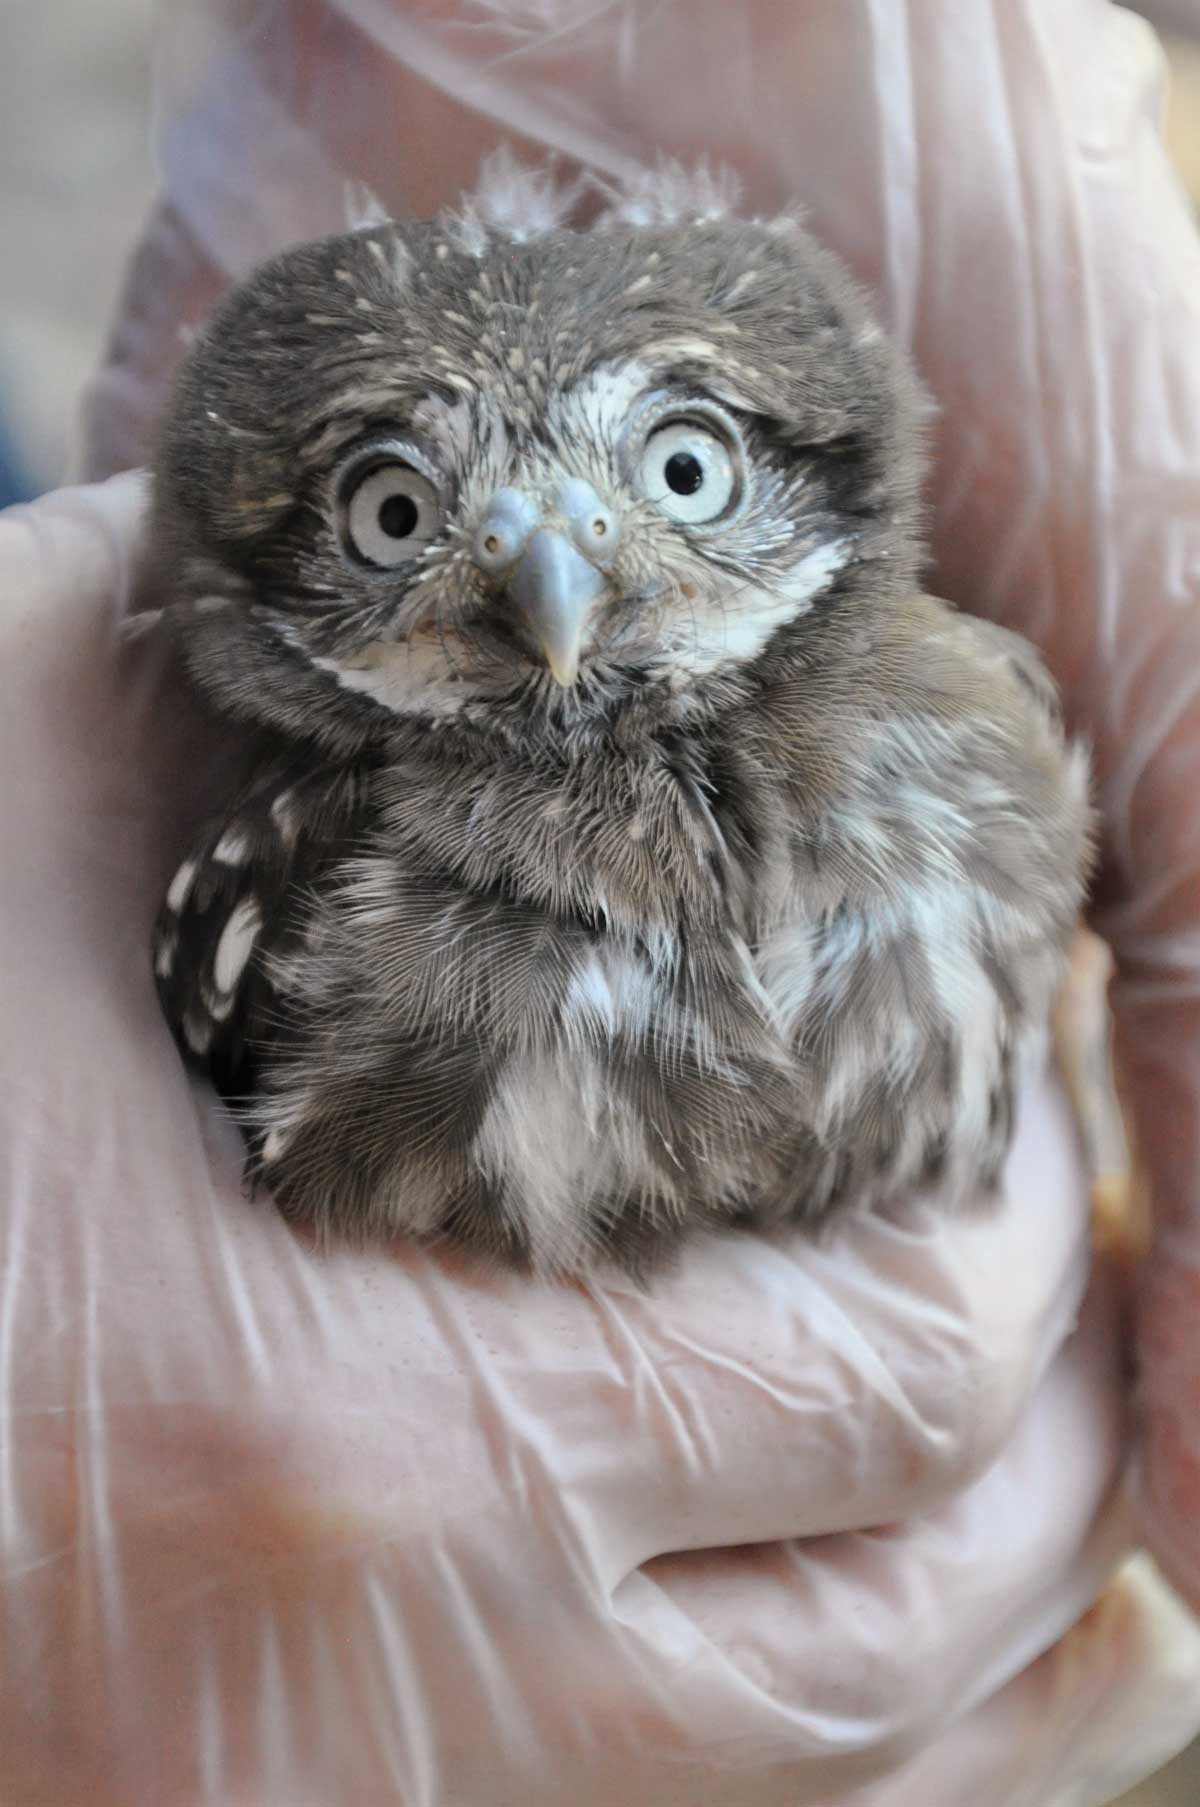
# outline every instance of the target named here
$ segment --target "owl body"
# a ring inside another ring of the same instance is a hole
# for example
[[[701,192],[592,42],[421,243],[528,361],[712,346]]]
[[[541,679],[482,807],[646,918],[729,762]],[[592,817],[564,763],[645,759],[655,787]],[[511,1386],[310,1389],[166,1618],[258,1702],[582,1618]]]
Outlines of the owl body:
[[[1025,643],[922,594],[912,382],[839,268],[788,222],[603,220],[586,233],[490,226],[479,209],[426,227],[380,226],[286,256],[225,307],[185,371],[158,467],[156,524],[172,620],[194,681],[222,716],[258,734],[256,770],[175,875],[160,917],[154,960],[165,1008],[185,1053],[209,1066],[244,1123],[251,1169],[288,1213],[339,1231],[443,1236],[547,1272],[578,1272],[609,1260],[643,1272],[697,1228],[810,1221],[924,1188],[958,1203],[994,1185],[1010,1138],[1014,1091],[1041,1044],[1048,1006],[1080,904],[1087,845],[1086,764],[1064,736],[1049,680]]]

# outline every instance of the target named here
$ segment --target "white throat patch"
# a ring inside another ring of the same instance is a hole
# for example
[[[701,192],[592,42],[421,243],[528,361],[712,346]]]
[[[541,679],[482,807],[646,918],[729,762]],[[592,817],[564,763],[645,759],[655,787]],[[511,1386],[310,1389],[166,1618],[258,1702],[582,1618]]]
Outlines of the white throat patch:
[[[332,675],[342,688],[366,695],[397,714],[423,713],[449,717],[459,712],[474,694],[472,686],[455,673],[451,657],[438,637],[420,634],[412,639],[396,641],[378,640],[341,659],[314,656],[313,666]]]
[[[762,650],[778,627],[804,613],[851,559],[850,544],[842,538],[817,545],[769,587],[729,583],[729,595],[698,600],[691,621],[680,625],[678,641],[668,650],[683,677],[703,676],[729,662],[748,663]]]

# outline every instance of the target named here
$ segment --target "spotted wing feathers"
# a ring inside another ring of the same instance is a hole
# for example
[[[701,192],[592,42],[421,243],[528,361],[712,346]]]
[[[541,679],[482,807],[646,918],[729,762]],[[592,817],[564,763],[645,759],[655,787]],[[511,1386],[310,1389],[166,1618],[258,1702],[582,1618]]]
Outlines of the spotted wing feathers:
[[[210,824],[194,851],[181,864],[169,885],[155,931],[154,970],[164,1010],[184,1056],[210,1071],[223,1094],[234,1100],[251,1096],[257,1086],[262,1054],[277,1039],[284,1017],[278,1002],[286,987],[289,962],[304,943],[311,892],[352,839],[363,785],[353,770],[326,772],[290,783],[287,771],[273,770],[258,780],[225,817]]]

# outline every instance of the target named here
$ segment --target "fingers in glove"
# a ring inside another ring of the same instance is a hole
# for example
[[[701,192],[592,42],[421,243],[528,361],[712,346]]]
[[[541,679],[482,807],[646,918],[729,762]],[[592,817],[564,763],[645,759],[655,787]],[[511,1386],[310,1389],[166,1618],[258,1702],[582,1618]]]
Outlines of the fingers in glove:
[[[23,949],[8,1031],[15,1144],[37,1159],[34,1119],[67,1151],[112,1146],[121,1181],[107,1205],[105,1262],[115,1302],[131,1262],[196,1300],[192,1334],[169,1316],[110,1313],[111,1372],[137,1371],[159,1343],[174,1372],[195,1365],[212,1412],[236,1415],[242,1448],[253,1448],[255,1421],[288,1422],[317,1465],[330,1420],[372,1398],[392,1409],[379,1361],[420,1363],[433,1421],[477,1417],[480,1484],[495,1484],[489,1437],[505,1438],[531,1478],[543,1470],[578,1512],[581,1544],[594,1521],[605,1529],[597,1564],[611,1579],[661,1551],[822,1532],[903,1515],[935,1500],[988,1462],[1069,1327],[1083,1287],[1088,1245],[1086,1188],[1066,1107],[1057,1089],[1034,1089],[1024,1103],[1003,1206],[952,1218],[921,1204],[847,1224],[825,1245],[798,1235],[701,1242],[648,1296],[614,1282],[593,1291],[541,1288],[406,1249],[393,1259],[341,1250],[322,1261],[293,1241],[266,1202],[241,1197],[238,1138],[209,1095],[186,1078],[162,1025],[141,931],[159,893],[165,772],[173,770],[177,717],[151,714],[131,733],[121,683],[100,681],[111,606],[80,574],[103,567],[105,490],[76,492],[27,512],[8,567],[17,594],[22,555],[59,574],[66,603],[48,595],[27,607],[26,686],[4,718],[32,776],[14,795],[11,833],[40,848],[25,885],[7,893],[6,943]],[[77,1253],[86,1298],[94,1244],[63,1200],[64,1223],[30,1194],[28,1232],[67,1275]],[[35,1287],[18,1288],[14,1308],[35,1323],[43,1306]],[[69,1399],[79,1376],[65,1340],[59,1384]],[[179,1210],[165,1218],[153,1207],[167,1175]],[[70,1014],[47,1013],[46,999],[71,995]],[[124,1027],[114,1044],[111,1011]]]
[[[147,1772],[191,1798],[313,1800],[388,1789],[419,1807],[450,1800],[698,1802],[827,1801],[831,1773],[854,1785],[910,1757],[943,1716],[967,1711],[1054,1640],[1094,1599],[1127,1531],[1112,1495],[1123,1442],[1112,1302],[1101,1288],[1003,1453],[963,1496],[887,1528],[746,1549],[666,1555],[618,1573],[645,1538],[658,1488],[642,1455],[627,1370],[597,1368],[586,1301],[433,1276],[418,1250],[391,1264],[341,1257],[318,1264],[273,1221],[211,1185],[186,1134],[137,1141],[127,1120],[94,1135],[85,1104],[78,1147],[54,1135],[15,1146],[18,1163],[41,1178],[18,1199],[9,1247],[11,1438],[6,1483],[8,1626],[40,1626],[39,1637],[15,1641],[0,1749],[13,1767],[40,1749],[62,1792],[65,1757],[112,1780],[118,1800],[141,1797]],[[774,1518],[747,1449],[734,1536]],[[608,1473],[627,1471],[635,1505],[623,1520],[598,1471],[602,1437]],[[803,1466],[784,1478],[767,1461],[765,1488],[790,1482],[794,1518],[807,1518]],[[224,1128],[198,1117],[212,1171],[224,1159]],[[731,1480],[719,1465],[709,1480],[718,1498]],[[509,1796],[493,1794],[499,1750]],[[150,1157],[161,1162],[157,1193],[147,1187]],[[913,1480],[895,1472],[897,1503]]]
[[[1145,1555],[1130,1558],[1089,1611],[1043,1655],[995,1695],[944,1732],[900,1772],[846,1798],[841,1807],[927,1807],[930,1802],[957,1801],[968,1777],[972,1807],[1105,1807],[1170,1761],[1200,1729],[1200,1627]]]
[[[761,1798],[823,1807],[909,1759],[928,1737],[989,1699],[1064,1634],[1094,1602],[1126,1545],[1130,1522],[1118,1487],[1124,1426],[1114,1352],[1114,1288],[1103,1280],[1090,1297],[1078,1332],[1051,1369],[1010,1443],[991,1468],[963,1495],[928,1514],[872,1532],[659,1559],[636,1573],[616,1592],[614,1609],[634,1644],[643,1731],[653,1749],[703,1773],[680,1798],[715,1803],[758,1800],[753,1779],[740,1773],[747,1749],[776,1783]],[[1188,1723],[1177,1702],[1172,1727]],[[925,1798],[954,1801],[954,1791]]]

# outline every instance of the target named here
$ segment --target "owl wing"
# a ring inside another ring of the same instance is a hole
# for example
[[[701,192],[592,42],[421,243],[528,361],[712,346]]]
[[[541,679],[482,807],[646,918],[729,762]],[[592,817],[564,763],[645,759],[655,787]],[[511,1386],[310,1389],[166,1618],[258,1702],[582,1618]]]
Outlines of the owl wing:
[[[208,824],[198,843],[174,874],[159,915],[154,938],[154,971],[164,1011],[185,1059],[206,1069],[226,1098],[247,1099],[256,1089],[260,1058],[281,1034],[280,1001],[291,956],[302,947],[309,913],[308,901],[325,872],[357,842],[365,813],[366,774],[358,767],[327,768],[298,778],[292,764],[260,775],[227,814]]]
[[[965,655],[985,668],[993,665],[1014,682],[1032,705],[1034,717],[1043,716],[1057,730],[1062,730],[1063,716],[1061,702],[1056,685],[1040,654],[1030,642],[1018,633],[999,624],[974,616],[957,613],[949,617],[949,628],[963,644]]]
[[[834,667],[825,717],[817,685],[794,706],[810,748],[846,742],[846,721],[855,723],[853,752],[831,797],[810,805],[793,785],[792,843],[796,900],[758,944],[757,964],[793,1047],[816,1084],[815,1127],[832,1152],[814,1151],[815,1172],[804,1174],[805,1211],[814,1217],[849,1199],[896,1196],[913,1186],[964,1197],[990,1189],[1002,1168],[1021,1079],[1040,1057],[1044,1027],[1082,900],[1089,847],[1088,765],[1064,729],[1054,685],[1034,648],[1006,629],[952,611],[932,598],[920,596],[880,617],[870,673]],[[856,682],[871,699],[862,716],[851,713]],[[788,755],[789,735],[777,731],[774,742]]]

